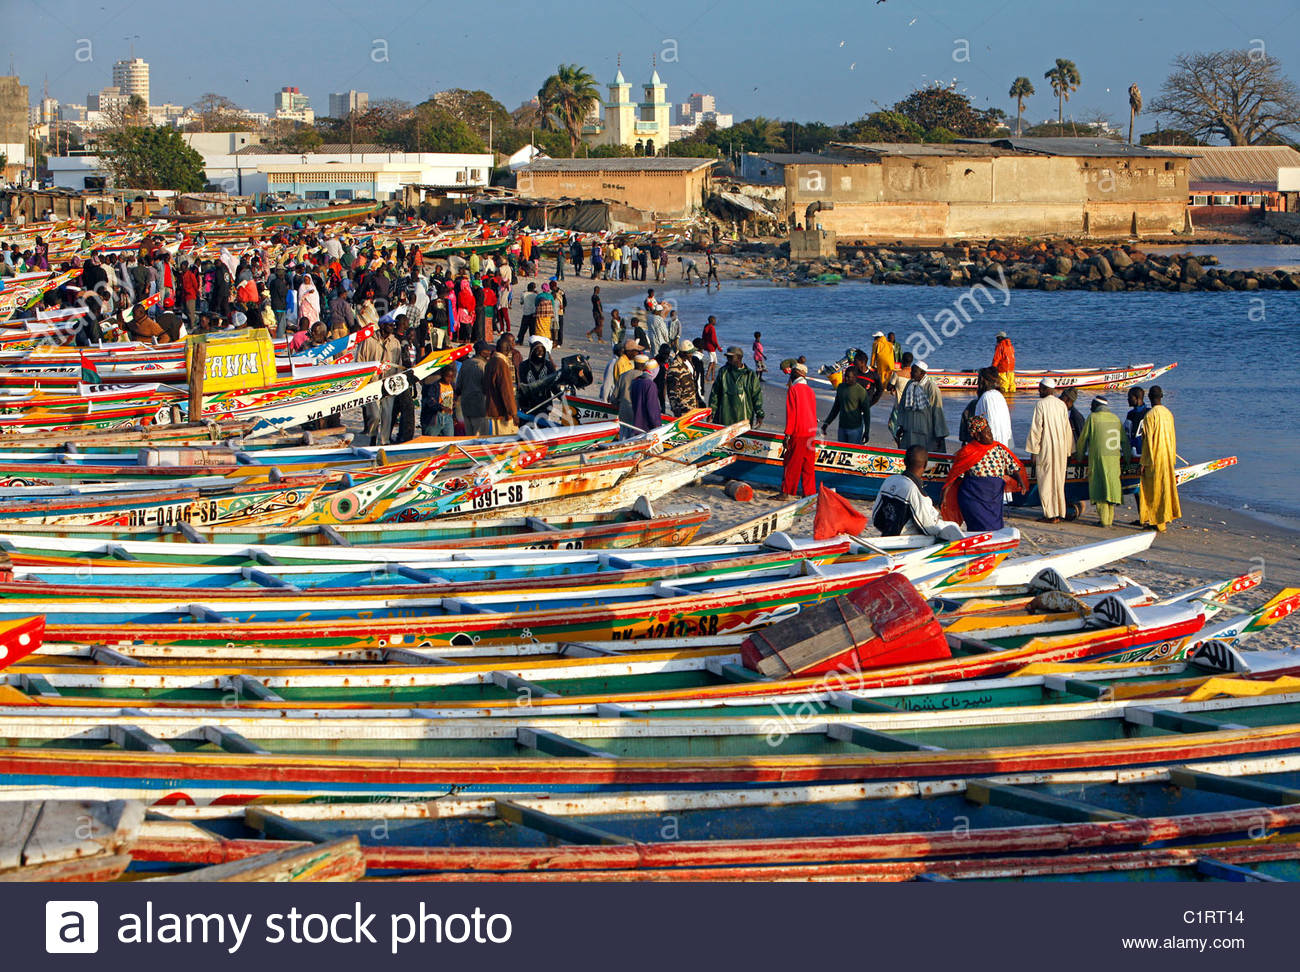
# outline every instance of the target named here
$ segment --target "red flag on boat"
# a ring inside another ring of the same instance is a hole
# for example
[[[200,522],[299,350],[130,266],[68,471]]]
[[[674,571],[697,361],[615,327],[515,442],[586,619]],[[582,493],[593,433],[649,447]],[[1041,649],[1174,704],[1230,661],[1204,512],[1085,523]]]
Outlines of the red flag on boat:
[[[821,484],[819,490],[816,507],[814,526],[814,538],[818,540],[828,539],[844,534],[855,536],[861,534],[867,525],[869,519],[833,489]]]

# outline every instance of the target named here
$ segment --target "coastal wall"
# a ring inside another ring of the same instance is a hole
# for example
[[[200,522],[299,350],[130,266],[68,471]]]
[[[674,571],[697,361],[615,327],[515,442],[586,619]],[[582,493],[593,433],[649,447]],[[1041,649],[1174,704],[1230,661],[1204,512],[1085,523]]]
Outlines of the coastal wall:
[[[842,240],[984,238],[992,236],[1061,235],[1128,237],[1136,224],[1137,233],[1164,234],[1183,229],[1188,195],[1187,163],[1180,159],[1112,158],[996,155],[985,157],[928,157],[886,156],[877,162],[791,165],[786,167],[787,210],[799,219],[809,203],[820,200],[833,202],[834,208],[818,214],[817,222]]]

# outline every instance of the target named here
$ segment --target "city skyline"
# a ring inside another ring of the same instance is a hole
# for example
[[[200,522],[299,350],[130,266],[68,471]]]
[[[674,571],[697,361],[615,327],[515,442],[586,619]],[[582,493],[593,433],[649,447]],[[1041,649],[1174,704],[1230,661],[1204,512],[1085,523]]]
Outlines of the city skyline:
[[[828,0],[811,21],[799,11],[773,10],[737,18],[739,3],[724,0],[704,10],[680,0],[666,0],[650,15],[585,26],[581,36],[540,47],[528,41],[534,30],[553,30],[558,4],[543,3],[513,12],[508,21],[519,29],[492,32],[494,57],[483,58],[471,30],[434,44],[409,24],[428,13],[430,26],[438,22],[426,2],[396,0],[367,7],[375,23],[331,7],[294,26],[293,36],[255,28],[242,46],[252,56],[233,61],[219,50],[177,45],[157,0],[137,0],[126,8],[136,26],[128,28],[101,6],[102,22],[71,0],[52,0],[11,28],[11,58],[21,79],[37,98],[48,76],[50,96],[73,104],[112,82],[113,63],[137,56],[150,64],[151,101],[190,105],[208,91],[226,96],[250,111],[269,112],[280,88],[293,84],[323,109],[333,92],[368,91],[371,103],[389,97],[416,103],[436,91],[456,87],[486,90],[510,110],[532,97],[559,60],[588,68],[602,92],[621,64],[629,82],[639,87],[657,67],[675,104],[692,92],[710,92],[736,120],[762,115],[787,120],[845,122],[894,103],[916,88],[938,81],[968,95],[976,107],[1015,111],[1006,89],[1017,75],[1027,76],[1038,90],[1025,107],[1030,122],[1055,117],[1056,101],[1041,74],[1058,56],[1075,60],[1084,80],[1065,108],[1077,120],[1098,111],[1117,120],[1127,115],[1127,86],[1135,81],[1152,101],[1174,56],[1184,51],[1256,46],[1281,60],[1285,72],[1300,77],[1300,40],[1283,27],[1300,9],[1281,0],[1261,2],[1248,18],[1204,4],[1212,18],[1192,16],[1186,4],[1161,4],[1135,18],[1131,7],[1117,2],[1053,9],[1014,0],[993,11],[944,0],[925,7],[897,0],[861,6],[842,0]],[[245,0],[231,0],[230,16],[254,23],[264,9]],[[1150,112],[1138,122],[1142,132],[1155,126]],[[299,46],[313,57],[292,56]]]

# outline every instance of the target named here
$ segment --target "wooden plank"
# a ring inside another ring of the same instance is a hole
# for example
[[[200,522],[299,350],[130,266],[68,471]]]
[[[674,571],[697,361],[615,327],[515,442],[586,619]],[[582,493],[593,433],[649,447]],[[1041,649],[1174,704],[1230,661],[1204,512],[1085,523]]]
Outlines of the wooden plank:
[[[492,609],[478,605],[460,598],[442,598],[442,605],[448,612],[462,614],[495,613]]]
[[[201,534],[188,522],[181,522],[176,528],[186,539],[189,543],[208,543],[207,539]]]
[[[1063,822],[1083,822],[1124,821],[1139,819],[1132,815],[1065,798],[1053,796],[1022,787],[994,783],[988,780],[967,780],[965,795],[967,800],[982,805],[999,807]]]
[[[266,588],[290,591],[301,591],[299,587],[285,580],[253,567],[245,567],[240,570],[243,577],[262,587]]]
[[[598,703],[596,706],[596,716],[599,718],[618,718],[627,717],[640,718],[644,717],[644,713],[616,704],[608,703]]]
[[[964,654],[987,654],[996,653],[1002,650],[998,646],[986,641],[952,633],[945,634],[949,646],[955,653]]]
[[[526,516],[524,519],[527,526],[534,531],[540,533],[545,533],[551,531],[559,531],[559,528],[551,524],[544,520],[534,516]]]
[[[329,839],[319,831],[302,822],[290,820],[257,805],[246,806],[243,817],[245,825],[254,830],[259,831],[268,839],[302,841],[310,843],[326,843]]]
[[[19,686],[26,694],[40,696],[60,696],[59,691],[45,678],[39,674],[19,673]]]
[[[240,734],[226,727],[207,725],[202,727],[202,734],[206,741],[228,752],[262,755],[269,755],[269,751],[250,741]]]
[[[558,645],[559,653],[568,657],[620,656],[623,652],[607,646],[595,643],[561,642]]]
[[[535,830],[572,844],[633,844],[634,840],[574,821],[561,818],[506,800],[495,800],[497,818],[509,823]]]
[[[282,566],[282,562],[272,555],[264,550],[254,550],[251,558],[264,566]]]
[[[109,543],[106,548],[111,558],[127,561],[134,561],[138,559],[132,554],[117,543]]]
[[[205,623],[218,624],[229,624],[233,623],[231,619],[211,610],[200,604],[189,604],[187,607],[188,613],[198,621]]]
[[[104,645],[92,645],[89,650],[90,658],[97,664],[122,667],[148,667],[144,661],[124,654]]]
[[[614,758],[612,754],[575,741],[551,731],[524,727],[516,729],[516,743],[522,747],[539,751],[553,756],[568,757],[589,757]]]
[[[1129,706],[1124,711],[1124,721],[1134,725],[1147,726],[1172,732],[1193,733],[1246,729],[1243,725],[1221,721],[1201,714],[1172,712],[1168,710],[1143,706]]]
[[[326,537],[329,542],[334,545],[343,547],[347,547],[351,546],[350,542],[332,526],[325,524],[317,526],[317,531],[322,535]]]
[[[1251,868],[1227,863],[1208,857],[1203,857],[1196,860],[1196,871],[1203,876],[1220,881],[1255,883],[1284,883],[1284,879]]]
[[[14,870],[0,870],[0,882],[44,883],[49,882],[109,882],[119,879],[133,860],[129,854],[99,854],[86,858],[77,858],[18,868]]]
[[[30,834],[40,815],[42,801],[17,801],[5,804],[4,812],[0,813],[0,871],[16,868],[21,865],[23,850]]]
[[[860,726],[844,723],[832,723],[827,726],[825,735],[831,739],[852,744],[875,751],[890,752],[911,751],[916,752],[922,751],[943,752],[942,747],[919,743],[886,733]]]
[[[296,844],[286,849],[253,856],[240,860],[199,869],[184,874],[146,880],[165,882],[245,882],[356,881],[365,875],[365,862],[356,835],[321,844]]]
[[[171,753],[175,752],[173,747],[151,735],[138,727],[133,725],[118,723],[112,723],[107,726],[110,740],[124,750],[160,753]]]
[[[439,656],[408,649],[390,648],[382,649],[381,656],[385,662],[407,665],[432,665],[437,666],[453,664],[450,660]]]
[[[748,682],[767,681],[766,676],[737,664],[724,662],[717,658],[711,658],[706,663],[706,669],[712,674],[727,681],[741,683]]]
[[[117,852],[137,835],[144,818],[144,805],[137,801],[51,800],[43,803],[39,817],[33,826],[23,849],[23,865],[29,866]]]
[[[499,670],[495,670],[490,673],[490,678],[493,684],[507,691],[513,692],[517,695],[526,694],[531,697],[544,698],[553,698],[558,697],[558,693],[513,674]]]
[[[407,565],[397,565],[391,569],[399,575],[418,583],[431,584],[445,584],[450,583],[447,579]]]
[[[1044,678],[1043,686],[1049,691],[1060,694],[1067,694],[1079,696],[1086,699],[1099,700],[1110,698],[1112,692],[1111,687],[1074,678],[1052,675]]]
[[[845,711],[864,713],[895,713],[905,711],[895,706],[872,699],[858,697],[846,692],[836,691],[827,696],[829,703],[836,708]]]
[[[250,676],[242,674],[237,674],[231,680],[232,686],[239,694],[252,697],[263,701],[278,702],[284,701],[282,697],[259,680]]]
[[[1279,806],[1300,804],[1300,789],[1292,788],[1246,778],[1229,777],[1207,772],[1191,770],[1185,767],[1172,767],[1168,773],[1170,782],[1181,787],[1230,796],[1263,804]]]

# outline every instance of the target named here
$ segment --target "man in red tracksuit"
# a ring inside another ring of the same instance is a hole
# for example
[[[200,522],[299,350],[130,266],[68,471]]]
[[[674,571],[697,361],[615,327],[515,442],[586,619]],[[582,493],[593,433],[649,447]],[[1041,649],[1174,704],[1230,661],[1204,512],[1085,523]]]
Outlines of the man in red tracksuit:
[[[816,449],[814,443],[818,428],[815,394],[806,381],[807,364],[797,363],[792,367],[789,388],[787,394],[783,457],[784,469],[781,498],[794,496],[797,488],[800,496],[810,496],[816,493],[815,472]]]

